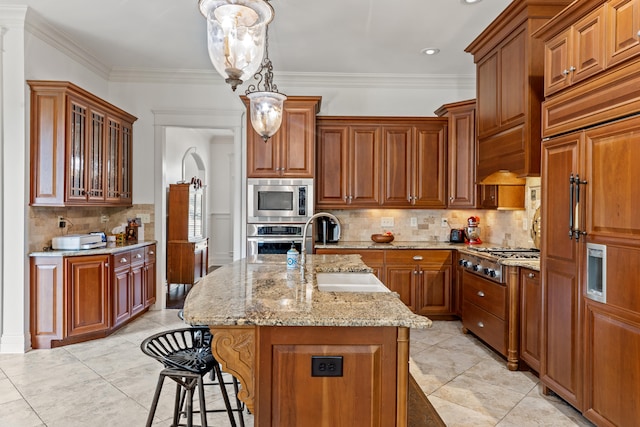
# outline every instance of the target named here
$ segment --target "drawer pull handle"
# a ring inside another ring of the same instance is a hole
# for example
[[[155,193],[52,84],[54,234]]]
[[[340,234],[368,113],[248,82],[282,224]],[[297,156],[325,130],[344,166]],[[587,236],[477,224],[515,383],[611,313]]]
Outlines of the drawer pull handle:
[[[413,257],[413,260],[418,261],[419,261],[423,260],[423,256],[419,255],[417,255]]]
[[[140,259],[141,257],[142,259],[142,255],[140,254],[136,254],[136,258]]]
[[[127,258],[123,258],[125,257],[121,258],[120,263],[125,263],[127,262]]]
[[[149,251],[149,255],[153,255],[156,253],[153,251]]]
[[[484,328],[484,323],[482,322],[478,322],[478,327],[483,328]]]
[[[529,273],[528,276],[530,278],[535,278],[535,274],[533,273]]]
[[[482,291],[478,291],[477,294],[479,297],[484,297],[485,295],[486,294]]]

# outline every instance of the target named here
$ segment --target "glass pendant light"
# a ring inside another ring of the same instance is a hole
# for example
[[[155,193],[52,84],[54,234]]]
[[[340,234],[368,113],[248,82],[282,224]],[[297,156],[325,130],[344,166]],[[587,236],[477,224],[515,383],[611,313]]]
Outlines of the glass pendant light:
[[[284,101],[288,98],[283,94],[279,93],[277,87],[273,82],[273,67],[268,55],[268,29],[267,27],[265,38],[265,54],[260,68],[253,78],[258,82],[249,85],[246,91],[246,95],[250,102],[250,115],[252,126],[257,133],[262,137],[265,142],[274,134],[278,131],[282,123],[283,109]]]
[[[256,72],[261,64],[265,50],[267,24],[273,19],[274,12],[270,4],[263,0],[199,0],[199,10],[207,18],[208,50],[211,61],[218,72],[231,86],[233,90]]]

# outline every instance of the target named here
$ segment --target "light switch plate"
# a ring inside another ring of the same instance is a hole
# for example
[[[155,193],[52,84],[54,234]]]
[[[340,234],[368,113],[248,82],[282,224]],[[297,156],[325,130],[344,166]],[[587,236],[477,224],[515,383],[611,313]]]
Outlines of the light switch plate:
[[[417,227],[418,223],[417,225],[417,218],[415,217],[411,217],[410,220],[410,226],[413,227]]]
[[[146,223],[150,223],[150,214],[139,213],[135,215],[137,216],[136,217],[141,219],[142,224]]]
[[[392,217],[382,217],[381,220],[381,227],[393,227],[394,225],[394,218]]]

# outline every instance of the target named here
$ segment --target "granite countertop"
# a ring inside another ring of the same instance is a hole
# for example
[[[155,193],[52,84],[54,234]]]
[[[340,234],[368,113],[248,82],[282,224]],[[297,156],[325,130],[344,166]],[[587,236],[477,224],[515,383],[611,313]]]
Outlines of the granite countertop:
[[[411,313],[396,293],[319,292],[314,275],[318,272],[371,272],[372,270],[362,262],[359,255],[306,255],[306,264],[303,275],[300,268],[290,270],[286,268],[286,255],[259,255],[247,259],[243,259],[222,267],[207,275],[190,290],[184,303],[184,315],[186,322],[195,325],[319,326],[355,327],[370,326],[378,327],[395,326],[417,328],[427,328],[431,326],[431,319]]]
[[[157,243],[157,240],[145,240],[145,241],[117,243],[113,242],[107,242],[107,246],[102,248],[75,250],[48,250],[29,253],[30,257],[57,257],[80,256],[103,254],[110,254],[143,247]]]

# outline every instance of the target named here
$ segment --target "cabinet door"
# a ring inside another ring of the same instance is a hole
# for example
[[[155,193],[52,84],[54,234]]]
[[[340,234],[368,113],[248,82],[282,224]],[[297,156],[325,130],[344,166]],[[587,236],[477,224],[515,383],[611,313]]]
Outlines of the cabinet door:
[[[85,166],[87,165],[87,143],[89,128],[91,127],[89,115],[89,108],[87,103],[80,99],[68,97],[69,126],[67,142],[68,163],[66,169],[67,173],[66,202],[86,202],[87,198],[87,174]]]
[[[544,95],[548,96],[570,85],[571,79],[570,63],[572,58],[571,53],[572,43],[571,38],[573,34],[572,28],[570,28],[559,34],[545,44],[545,57],[544,61],[545,65],[544,78]]]
[[[540,273],[536,271],[527,269],[521,269],[520,274],[520,295],[521,299],[520,310],[520,357],[530,367],[538,373],[540,368],[541,342],[542,300],[542,290],[540,280]]]
[[[542,165],[542,173],[545,178],[542,182],[542,222],[545,226],[541,246],[542,299],[542,350],[540,362],[540,377],[543,383],[576,408],[581,409],[582,369],[582,344],[581,303],[579,265],[579,253],[582,246],[569,238],[570,206],[569,176],[579,170],[579,150],[580,134],[571,134],[544,142]]]
[[[526,108],[525,99],[530,83],[528,80],[528,71],[526,67],[525,55],[527,51],[527,32],[523,27],[511,38],[503,44],[500,50],[499,74],[500,84],[499,88],[500,104],[499,103],[500,123],[501,127],[517,122],[521,122],[525,118]]]
[[[51,340],[62,340],[66,334],[64,318],[65,308],[65,298],[63,270],[63,257],[30,257],[30,322],[31,344],[33,349],[44,348],[51,348]]]
[[[349,133],[349,167],[348,201],[351,207],[355,207],[380,206],[380,174],[379,170],[381,145],[380,138],[380,129],[376,126],[350,126]]]
[[[452,279],[451,275],[452,267],[448,265],[444,266],[421,264],[419,270],[419,277],[420,281],[416,291],[417,313],[424,315],[449,315],[453,314],[452,301],[452,288],[451,290]]]
[[[414,198],[412,183],[413,169],[415,166],[413,147],[413,126],[382,127],[383,155],[382,160],[383,178],[383,206],[388,207],[392,206],[403,207],[407,207],[413,204]]]
[[[607,50],[607,68],[639,54],[640,50],[640,0],[610,0],[606,7],[608,7],[607,36],[608,43]]]
[[[423,208],[446,208],[446,178],[447,174],[446,165],[446,120],[438,123],[420,125],[415,128],[413,151],[412,183],[413,206]]]
[[[110,328],[109,303],[108,255],[96,255],[92,256],[65,257],[68,298],[67,327],[67,336],[73,336],[106,331]]]
[[[280,131],[276,132],[269,140],[265,141],[252,129],[249,121],[247,136],[247,161],[248,159],[247,175],[249,178],[256,177],[280,177],[281,173],[278,161],[278,154],[281,137]]]
[[[416,294],[415,290],[418,279],[418,272],[415,264],[400,264],[391,262],[387,262],[385,269],[385,285],[393,292],[397,292],[399,295],[402,301],[411,311],[416,312]]]
[[[287,177],[304,177],[313,178],[315,170],[315,105],[287,105],[283,115],[283,128],[281,128],[282,135],[280,140],[279,157],[279,165],[281,169],[281,175]]]
[[[448,208],[474,208],[476,201],[475,168],[475,102],[471,101],[449,109],[449,122],[447,151],[448,155]]]
[[[347,206],[348,201],[349,183],[349,130],[348,126],[332,125],[320,125],[317,130],[318,134],[317,155],[317,175],[315,191],[316,193],[316,208]]]
[[[605,65],[605,48],[604,41],[606,36],[605,29],[605,7],[600,7],[588,15],[573,26],[574,36],[573,34],[572,61],[570,68],[572,85],[603,70]]]
[[[145,307],[147,307],[156,302],[156,245],[150,245],[145,247],[145,258],[143,276]]]
[[[144,310],[145,306],[145,295],[144,270],[145,248],[132,250],[131,259],[131,271],[130,275],[131,283],[131,314],[132,316]]]
[[[106,199],[109,204],[118,205],[118,204],[127,205],[131,204],[132,195],[131,182],[131,125],[121,120],[111,116],[107,116],[108,128],[106,142],[106,157],[107,159],[105,167],[106,181]]]
[[[478,138],[482,138],[498,129],[499,123],[499,107],[498,100],[499,92],[498,84],[499,80],[498,57],[498,51],[496,50],[484,58],[477,65],[477,134]]]
[[[89,131],[89,136],[87,140],[87,159],[86,163],[87,181],[87,201],[92,202],[102,202],[106,199],[105,182],[105,159],[106,143],[105,139],[106,119],[104,113],[92,107],[89,111],[90,124]]]

